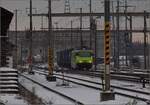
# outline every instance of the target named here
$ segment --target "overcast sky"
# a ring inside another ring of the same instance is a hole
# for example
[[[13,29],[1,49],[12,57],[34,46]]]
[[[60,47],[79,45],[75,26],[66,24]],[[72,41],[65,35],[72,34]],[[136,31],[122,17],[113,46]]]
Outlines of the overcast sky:
[[[29,8],[29,0],[0,0],[0,5],[3,7],[8,9],[13,12],[16,8],[17,9],[19,10],[18,15],[18,30],[24,30],[25,28],[29,28],[29,18],[27,15],[29,12],[29,10],[25,8]],[[128,5],[133,6],[128,8],[128,11],[139,11],[141,12],[145,10],[150,11],[150,6],[149,8],[150,2],[150,0],[128,0]],[[70,0],[70,6],[71,12],[79,12],[79,8],[83,7],[83,12],[88,12],[89,10],[89,0]],[[70,22],[71,20],[75,21],[73,23],[74,27],[79,27],[79,17],[77,18],[57,18],[53,19],[53,27],[56,27],[56,22],[58,23],[58,27],[60,28],[65,27],[70,27]],[[33,0],[33,8],[36,8],[36,10],[33,10],[33,13],[47,13],[47,9],[48,5],[47,0]],[[52,11],[53,13],[58,12],[64,12],[64,10],[65,0],[52,0]],[[92,0],[92,11],[95,12],[101,12],[105,11],[103,9],[104,7],[103,0]],[[41,17],[33,17],[33,27],[35,27],[35,29],[40,29],[41,27]],[[83,20],[83,27],[87,28],[88,26],[89,28],[89,19],[88,17],[84,17]],[[104,19],[99,19],[98,24],[98,25],[101,29],[103,27],[103,23],[102,20]],[[44,17],[44,27],[47,28],[47,19],[48,18]],[[14,17],[13,19],[10,28],[12,30],[14,29],[14,25],[15,25],[14,21]],[[140,24],[141,22],[137,19],[136,23],[141,25],[138,26],[142,28],[142,24]],[[124,0],[120,0],[120,5],[124,5]],[[118,0],[111,0],[114,1],[114,8],[116,5],[116,1]],[[123,8],[119,8],[121,9],[122,12],[123,10]]]
[[[29,12],[29,10],[25,8],[29,8],[29,0],[0,0],[0,6],[1,6],[13,12],[14,12],[15,8],[19,10],[18,15],[18,30],[24,30],[28,28],[29,28],[29,18],[27,15]],[[150,0],[128,0],[128,5],[133,6],[128,8],[128,12],[129,11],[137,12],[136,11],[142,12],[145,10],[150,12]],[[56,27],[56,23],[58,23],[58,28],[70,27],[70,21],[73,20],[73,27],[79,27],[79,17],[75,17],[77,18],[53,18],[53,27]],[[70,0],[70,8],[71,12],[79,12],[79,8],[83,8],[83,12],[88,12],[89,10],[89,0]],[[33,11],[33,13],[47,13],[48,9],[47,11],[48,5],[47,0],[33,0],[33,8],[37,8],[35,9]],[[52,11],[53,13],[58,12],[64,12],[64,10],[65,0],[52,0]],[[92,11],[95,12],[103,12],[104,10],[103,1],[105,0],[92,0]],[[33,27],[37,30],[41,28],[41,17],[33,17]],[[143,19],[139,18],[133,19],[134,25],[133,27],[139,27],[137,28],[143,27]],[[89,19],[88,17],[84,17],[83,20],[83,26],[84,28],[88,28],[89,26]],[[100,28],[102,29],[104,25],[103,20],[103,18],[97,20],[98,28]],[[45,29],[46,27],[47,29],[47,21],[48,21],[46,17],[44,17],[43,25]],[[15,23],[13,18],[12,22],[11,23],[10,30],[14,30]],[[120,19],[121,23],[121,27],[125,26],[124,25],[124,19],[122,18]],[[116,1],[118,0],[110,0],[113,1],[114,7],[115,9],[116,7]],[[120,5],[123,6],[125,0],[120,0]],[[150,19],[146,19],[148,20],[148,26],[150,26]],[[120,8],[120,11],[123,11],[123,8]]]

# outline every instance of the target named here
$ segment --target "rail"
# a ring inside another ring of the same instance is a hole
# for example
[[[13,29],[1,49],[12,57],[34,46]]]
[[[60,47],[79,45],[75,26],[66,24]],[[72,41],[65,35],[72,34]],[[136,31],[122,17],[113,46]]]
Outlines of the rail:
[[[42,84],[26,76],[21,74],[21,73],[18,74],[21,76],[22,76],[27,79],[31,81],[36,84],[37,84],[42,87],[46,89],[59,95],[77,104],[78,105],[85,105],[83,103],[79,101],[68,96],[57,91],[51,88],[49,88],[49,87]]]
[[[60,79],[64,79],[66,81],[68,81],[79,85],[86,86],[86,87],[98,90],[102,90],[102,88],[91,85],[87,85],[87,83],[90,83],[98,85],[103,85],[101,83],[97,83],[90,81],[77,78],[66,76],[64,76],[68,78],[66,79],[62,78],[64,77],[60,77],[56,76],[56,78]],[[136,93],[144,95],[149,96],[150,94],[149,92],[145,92],[131,89],[121,87],[115,86],[110,86],[117,89],[126,91],[131,92],[135,92],[133,93],[137,92]],[[123,96],[132,98],[147,102],[150,101],[149,99],[144,98],[132,95],[131,95],[117,91],[116,90],[115,94]],[[78,80],[86,82],[86,83],[77,82],[72,80],[67,79],[69,78],[72,78]],[[36,72],[43,75],[47,75],[47,73],[40,72],[33,70]],[[55,73],[54,75],[56,75]]]

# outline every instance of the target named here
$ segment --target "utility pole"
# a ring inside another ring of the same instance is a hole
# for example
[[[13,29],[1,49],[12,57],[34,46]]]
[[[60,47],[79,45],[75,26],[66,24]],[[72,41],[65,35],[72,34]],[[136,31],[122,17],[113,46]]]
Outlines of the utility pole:
[[[146,17],[146,11],[144,11],[144,69],[147,69],[147,40],[146,42],[147,36],[146,32],[147,30],[147,26],[146,19],[147,15]]]
[[[51,8],[51,0],[49,0],[48,3],[48,10],[49,8],[48,13],[48,41],[49,43],[48,48],[49,46],[48,51],[48,68],[49,72],[46,78],[48,81],[56,81],[56,77],[54,75],[53,77],[54,63],[54,36],[52,32],[52,23]]]
[[[97,32],[96,19],[93,19],[92,17],[91,22],[91,34],[95,35],[94,36],[94,42],[95,40],[94,45],[94,67],[95,65],[94,69],[96,71],[97,67],[96,69],[97,61],[96,63],[97,53],[97,48],[96,50],[97,45],[96,47],[97,41]]]
[[[29,57],[29,74],[34,74],[34,72],[32,70],[32,33],[33,29],[32,22],[32,0],[30,0],[30,45],[29,50],[30,48]]]
[[[148,41],[149,43],[149,38],[147,34],[147,69],[149,69],[149,62],[150,64],[149,57],[149,45]],[[147,71],[148,73],[148,70]]]
[[[132,32],[130,32],[129,41],[130,45],[129,43],[130,47],[129,51],[130,55],[130,60],[129,58],[130,62],[130,68],[132,72],[133,70],[133,60],[132,62],[133,58],[133,54],[132,49],[133,51],[132,46],[133,48],[132,39]],[[131,15],[129,21],[130,19],[130,30],[132,30],[132,17]]]
[[[116,16],[117,21],[116,19],[117,24],[116,28],[117,26],[117,54],[116,59],[117,59],[115,63],[115,67],[117,68],[117,71],[119,71],[120,67],[119,61],[120,62],[119,58],[120,54],[120,42],[119,29],[119,23],[120,25],[119,18],[119,0],[117,0],[117,8],[116,13],[117,11],[117,18]]]
[[[2,63],[1,59],[2,61],[1,57],[2,53],[1,55],[2,49],[1,48],[2,48],[1,44],[2,40],[1,42],[1,37],[0,38],[0,68],[2,64]],[[2,36],[1,34],[2,28],[1,24],[2,26],[1,22],[1,18],[2,20],[1,16],[2,18],[1,13],[1,7],[0,10],[0,36]]]
[[[93,23],[92,21],[93,25],[93,31],[95,38],[95,47],[94,45],[95,49],[95,57],[94,55],[95,61],[94,60],[95,65],[94,63],[95,67],[96,68],[94,68],[96,72],[97,68],[97,27],[96,20],[93,20],[92,18]]]
[[[111,55],[110,50],[110,0],[105,0],[104,3],[105,8],[104,6],[105,18],[105,26],[104,33],[105,31],[104,35],[105,33],[104,38],[104,62],[105,66],[104,73],[104,85],[103,92],[101,92],[101,101],[114,100],[115,98],[115,94],[111,91],[110,90],[110,53]]]
[[[80,8],[80,38],[81,50],[83,47],[83,42],[82,29],[82,8]]]
[[[73,42],[72,37],[72,29],[73,21],[71,19],[71,32],[70,30],[71,34],[70,32],[71,38],[71,44],[70,42],[71,46],[71,50],[73,46],[73,44],[72,40]]]
[[[125,33],[124,33],[124,43],[125,43],[125,46],[124,46],[125,48],[124,48],[125,58],[124,59],[125,59],[125,65],[128,66],[128,53],[127,53],[128,52],[128,46],[130,43],[129,42],[128,24],[127,23],[128,21],[127,20],[128,20],[128,16],[127,16],[127,9],[128,9],[128,7],[135,7],[131,5],[128,5],[127,0],[124,0],[125,1],[125,5],[124,6],[121,6],[119,5],[119,1],[117,1],[118,2],[117,4],[118,11],[120,7],[123,7],[124,8],[124,14],[125,14]],[[119,12],[119,11],[118,12]],[[121,39],[120,40],[121,40]]]
[[[92,15],[91,17],[92,9],[92,2],[93,1],[89,0],[89,4],[90,14],[90,49],[92,49],[92,29],[91,31],[92,25],[91,27],[92,21]]]
[[[126,64],[125,62],[126,66],[128,66],[128,62],[127,51],[127,45],[129,41],[128,42],[129,37],[128,39],[129,35],[128,37],[127,26],[127,7],[128,9],[127,4],[127,0],[125,0],[125,10],[124,11],[126,15],[125,18],[125,31],[126,29],[125,36],[125,58]]]
[[[17,39],[17,18],[18,10],[16,8],[15,13],[15,39],[16,49],[15,62],[15,68],[17,68],[18,60],[17,55],[18,57],[17,49],[18,51],[18,46],[17,42],[18,44]]]
[[[129,35],[127,27],[128,29],[127,19],[128,21],[127,11],[128,7],[135,7],[131,5],[128,5],[127,0],[125,0],[125,6],[118,6],[121,7],[125,8],[124,12],[125,14],[125,32],[124,36],[125,42],[125,65],[128,66],[128,52],[127,54],[128,50],[128,45],[130,44],[129,40],[130,42]]]
[[[15,43],[16,47],[15,51],[16,49],[15,59],[14,64],[15,62],[14,67],[17,68],[18,62],[18,56],[17,58],[18,54],[18,36],[17,35],[18,31],[17,33],[18,27],[18,12],[21,10],[16,9],[15,11],[14,9],[15,15]]]
[[[149,70],[146,71],[149,72],[150,68],[150,54],[149,56],[150,51],[150,47],[149,43],[147,43],[147,54],[148,58],[147,61],[148,59],[147,64],[148,62],[147,66]],[[150,42],[149,41],[149,36],[147,36],[147,42]]]
[[[23,66],[23,56],[22,52],[23,48],[23,44],[21,40],[20,45],[20,53],[21,57],[20,62],[21,62],[21,66]]]
[[[116,62],[116,32],[114,32],[113,35],[113,61]],[[112,17],[112,21],[113,27],[112,25],[112,30],[115,30],[115,19],[113,15]],[[114,1],[111,1],[112,7],[112,13],[114,13],[114,4],[113,6]],[[115,62],[114,64],[114,69],[115,67]]]

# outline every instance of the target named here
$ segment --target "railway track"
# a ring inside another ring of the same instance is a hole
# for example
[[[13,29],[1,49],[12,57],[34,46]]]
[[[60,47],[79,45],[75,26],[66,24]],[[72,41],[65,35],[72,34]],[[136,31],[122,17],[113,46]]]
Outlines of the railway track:
[[[120,81],[120,79],[128,81],[132,81],[139,82],[141,78],[143,78],[147,80],[148,83],[150,76],[150,74],[148,73],[134,73],[120,72],[116,72],[112,71],[111,74],[111,78],[114,79],[119,79]],[[83,71],[75,70],[77,71],[73,70],[59,70],[62,71],[69,73],[76,73],[86,75],[95,76],[98,77],[96,76],[100,77],[98,76],[103,76],[103,71],[102,70],[100,71]]]
[[[115,94],[123,96],[132,98],[137,99],[143,101],[149,101],[150,95],[150,93],[149,92],[145,92],[131,89],[127,88],[125,88],[117,86],[111,86],[112,88],[117,89],[115,92]],[[102,90],[102,88],[100,86],[103,84],[95,82],[83,79],[73,77],[69,76],[64,76],[65,78],[62,77],[62,75],[58,74],[53,74],[59,79],[65,79],[63,80],[68,81],[79,85],[86,86],[86,87],[98,90]],[[47,75],[47,73],[36,71],[34,72],[36,72],[43,75]],[[136,95],[135,94],[141,95],[140,96],[140,97]],[[143,96],[146,96],[146,98],[143,98]],[[129,93],[131,94],[126,94]],[[125,92],[122,92],[123,91]]]
[[[146,95],[150,95],[150,92],[147,92],[139,91],[127,88],[119,87],[120,86],[111,85],[112,88],[120,89],[129,91],[134,92],[132,91],[139,93],[145,94]],[[77,77],[66,76],[65,74],[64,78],[65,77],[78,80],[86,82],[91,83],[98,85],[102,85],[102,83],[92,81],[84,79],[76,78]],[[53,75],[60,76],[64,76],[60,74],[55,74]]]
[[[132,82],[130,81],[135,82],[140,82],[141,80],[141,78],[133,76],[121,75],[120,75],[116,73],[117,74],[111,74],[111,78],[115,80],[119,80],[128,81]],[[95,77],[99,77],[103,78],[103,73],[101,72],[98,73],[97,71],[96,73],[94,72],[80,71],[70,71],[68,70],[63,72],[74,74],[77,74],[89,76],[92,77],[90,76]]]
[[[119,71],[121,72],[111,71],[112,76],[113,74],[122,75],[132,76],[137,77],[149,78],[150,76],[150,74],[148,73],[134,72],[133,73],[131,72]],[[103,73],[103,71],[101,70],[97,71],[91,71],[89,72],[99,73]]]
[[[85,105],[83,103],[73,98],[69,97],[69,96],[55,90],[43,84],[28,77],[19,73],[19,75],[27,79],[28,80],[29,80],[38,85],[49,91],[61,96],[61,97],[65,98],[65,99],[77,104],[78,105]]]
[[[133,73],[137,72],[142,73],[150,73],[150,70],[137,69],[136,68],[132,70],[128,68],[123,68],[119,70],[121,71],[128,72],[132,71]],[[113,71],[116,71],[114,68]]]
[[[45,103],[40,99],[42,98],[40,98],[36,95],[27,89],[21,84],[19,82],[19,93],[22,98],[23,96],[23,99],[27,101],[30,105],[46,105],[46,103]]]
[[[144,79],[145,84],[146,83],[149,83],[150,81],[150,74],[146,73],[148,74],[144,73],[131,73],[117,72],[111,72],[111,78],[117,80],[129,81],[132,82],[130,81],[135,82],[141,83],[140,82],[142,83]],[[86,71],[72,70],[66,70],[60,69],[62,70],[56,70],[56,72],[62,72],[62,71],[67,73],[76,74],[86,75],[96,77],[103,77],[103,72],[101,71]],[[43,68],[35,66],[34,67],[39,69],[43,69],[43,71],[47,70],[47,68]]]
[[[150,73],[150,70],[136,69],[136,68],[132,70],[128,68],[122,68],[118,71],[123,72],[128,72],[137,73],[135,72],[142,73]],[[45,67],[33,66],[36,67],[43,69],[47,69],[49,68]],[[98,69],[100,70],[96,70],[96,72],[103,71],[105,69]],[[118,70],[115,70],[113,67],[112,70],[113,72],[117,72],[116,71]]]

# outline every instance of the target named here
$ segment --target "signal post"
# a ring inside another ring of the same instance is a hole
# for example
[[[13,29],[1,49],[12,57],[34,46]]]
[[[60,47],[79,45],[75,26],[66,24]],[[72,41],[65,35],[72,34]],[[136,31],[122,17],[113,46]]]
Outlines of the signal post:
[[[30,0],[30,40],[29,53],[29,57],[28,61],[29,65],[29,74],[32,74],[30,75],[34,74],[34,71],[32,69],[32,62],[33,64],[32,57],[32,49],[33,51],[32,46],[32,30],[33,32],[32,28],[33,30],[32,19],[32,0]],[[17,40],[17,39],[16,38],[16,40]]]
[[[105,8],[104,6],[105,10],[104,8],[105,12],[104,10],[105,14],[105,22],[104,37],[104,61],[105,65],[104,74],[103,80],[104,78],[103,86],[103,90],[100,94],[101,101],[114,100],[115,98],[114,92],[110,90],[110,1],[108,0],[104,0]]]
[[[49,72],[46,78],[48,81],[56,81],[56,77],[54,75],[53,77],[54,63],[54,52],[53,54],[54,50],[54,37],[52,31],[52,26],[51,11],[51,0],[49,0],[48,3],[49,10],[48,15],[49,24],[48,27],[49,31],[48,29],[48,43],[49,41],[48,50],[48,70]]]

